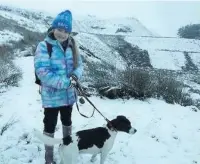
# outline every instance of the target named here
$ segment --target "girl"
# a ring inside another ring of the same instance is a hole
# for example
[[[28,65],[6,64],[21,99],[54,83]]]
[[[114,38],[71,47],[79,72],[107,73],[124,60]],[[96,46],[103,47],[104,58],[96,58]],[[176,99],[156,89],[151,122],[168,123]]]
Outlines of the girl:
[[[57,15],[53,21],[49,32],[45,40],[39,43],[35,52],[34,65],[36,73],[41,82],[41,93],[42,105],[44,109],[44,117],[43,121],[44,125],[44,134],[53,137],[57,123],[58,114],[60,111],[60,118],[62,123],[63,137],[71,134],[71,126],[72,122],[71,119],[72,107],[76,100],[73,84],[81,78],[83,70],[82,60],[80,54],[79,54],[77,45],[74,39],[70,35],[72,28],[72,15],[70,11],[66,10]],[[53,147],[45,145],[45,164],[55,164],[53,157]],[[48,51],[48,45],[52,45],[52,52],[50,57]]]

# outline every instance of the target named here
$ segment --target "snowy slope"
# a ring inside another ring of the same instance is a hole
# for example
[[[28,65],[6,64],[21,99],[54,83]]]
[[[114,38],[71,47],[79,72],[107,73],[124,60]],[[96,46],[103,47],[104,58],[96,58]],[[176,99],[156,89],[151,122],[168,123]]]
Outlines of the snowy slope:
[[[135,18],[130,17],[128,18],[103,19],[101,19],[95,16],[87,15],[83,16],[82,14],[82,16],[74,17],[73,22],[73,31],[76,32],[92,33],[105,34],[112,34],[138,36],[156,36],[144,26]],[[14,8],[9,7],[0,5],[0,16],[2,16],[6,18],[12,19],[16,21],[21,25],[25,27],[30,30],[44,32],[45,33],[51,22],[52,18],[45,13],[37,13],[22,9]]]
[[[134,136],[123,133],[119,133],[115,141],[114,147],[110,152],[106,161],[105,164],[120,164],[122,163],[131,164],[190,164],[199,163],[200,147],[199,149],[200,127],[198,123],[197,123],[200,117],[200,112],[193,112],[191,107],[182,107],[178,105],[169,105],[162,101],[151,99],[147,101],[141,101],[132,99],[123,101],[121,100],[115,100],[101,99],[93,95],[90,99],[105,116],[110,119],[114,118],[118,115],[125,115],[131,120],[132,124],[138,131]],[[43,145],[38,139],[33,136],[32,131],[34,127],[41,131],[42,131],[43,125],[42,121],[43,117],[43,110],[41,106],[40,96],[37,91],[38,87],[34,85],[33,66],[33,57],[22,58],[16,60],[17,65],[23,70],[24,75],[19,88],[12,88],[7,92],[3,94],[0,94],[1,113],[0,122],[0,129],[11,118],[18,122],[6,130],[0,138],[0,164],[23,164],[34,163],[32,164],[44,163],[44,149]],[[73,119],[73,132],[77,131],[81,129],[85,129],[103,125],[106,121],[96,112],[93,118],[87,119],[80,116],[75,107],[74,107],[72,119]],[[90,115],[93,108],[87,103],[80,106],[81,112]],[[80,155],[78,164],[85,164],[91,163],[89,155]],[[60,120],[57,126],[56,137],[61,137],[62,132]],[[55,151],[57,161],[59,161],[58,153]],[[98,159],[94,164],[99,164],[99,157]],[[58,146],[54,148],[57,150]]]
[[[84,46],[84,47],[88,49],[94,54],[95,54],[95,58],[94,56],[89,57],[83,53],[82,53],[88,60],[97,62],[101,62],[102,60],[107,62],[115,66],[117,67],[115,68],[123,69],[125,64],[121,56],[107,45],[103,42],[95,35],[94,34],[80,33],[80,34],[76,36],[76,38],[79,42],[79,44]]]
[[[82,46],[90,50],[96,57],[92,56],[88,58],[88,57],[83,51],[83,55],[89,59],[95,61],[100,61],[96,58],[103,59],[120,68],[124,68],[124,62],[119,54],[112,48],[107,45],[105,41],[100,40],[96,34],[109,35],[115,36],[118,35],[125,36],[125,40],[133,45],[137,45],[142,49],[148,50],[150,60],[151,64],[154,68],[162,69],[175,70],[182,70],[186,63],[185,57],[183,53],[185,51],[189,52],[189,55],[196,66],[200,69],[200,61],[199,57],[200,51],[199,52],[200,42],[192,39],[168,38],[164,38],[156,36],[140,23],[137,19],[133,18],[125,18],[105,19],[103,20],[91,15],[74,17],[74,31],[79,33],[76,37]],[[36,21],[35,17],[31,17],[31,13],[28,13],[28,11],[24,11],[20,12],[20,10],[10,9],[5,10],[5,8],[0,8],[0,15],[6,18],[12,19],[18,22],[19,25],[33,31],[46,32],[48,25],[45,24],[43,18],[42,20],[38,19]],[[39,18],[45,17],[44,14],[38,13]],[[118,29],[125,29],[126,32],[117,32]],[[30,20],[27,15],[27,14],[30,14]]]
[[[112,119],[119,115],[125,115],[131,120],[132,124],[138,131],[134,136],[123,133],[119,133],[117,137],[113,148],[109,154],[105,164],[119,164],[123,163],[130,164],[196,164],[200,163],[200,149],[199,145],[200,139],[200,125],[198,124],[200,116],[200,112],[194,112],[195,107],[183,107],[179,105],[170,105],[161,100],[151,99],[147,101],[131,100],[109,100],[105,98],[101,99],[95,96],[89,97],[97,107],[107,118]],[[8,92],[0,93],[0,164],[27,164],[31,163],[36,164],[44,163],[44,146],[38,139],[33,136],[32,129],[35,128],[42,131],[43,127],[43,110],[41,107],[41,100],[38,91],[38,87],[34,83],[34,78],[33,57],[21,57],[16,59],[16,64],[23,70],[23,78],[20,82],[20,87],[8,88]],[[153,36],[153,34],[140,24],[137,20],[132,18],[107,20],[100,20],[92,16],[86,18],[77,18],[74,23],[76,24],[75,29],[80,33],[76,36],[80,44],[91,51],[95,56],[86,57],[90,60],[94,61],[105,60],[110,62],[118,67],[122,68],[124,64],[119,54],[112,49],[96,35],[91,33],[101,34],[126,35],[125,40],[130,43],[148,51],[150,55],[151,63],[155,68],[178,70],[185,64],[185,59],[182,51],[188,51],[195,64],[200,64],[199,53],[198,47],[199,42],[192,40],[172,38],[139,37],[142,36]],[[15,20],[22,26],[34,31],[45,31],[46,26],[38,20],[38,22],[23,16],[23,12],[19,14],[18,10],[14,11],[0,11],[0,15],[7,18]],[[105,121],[97,112],[92,119],[87,119],[80,116],[74,106],[73,115],[73,132],[80,130],[103,125]],[[5,31],[0,32],[0,44],[4,44],[11,40],[17,40],[22,38],[21,34]],[[80,106],[81,112],[85,114],[90,115],[93,109],[88,103]],[[86,155],[80,155],[78,164],[86,164],[90,163],[90,156]],[[61,137],[61,124],[59,120],[57,127],[57,131],[54,137]],[[8,123],[12,123],[12,120],[14,124],[1,134],[2,128]],[[126,34],[122,32],[116,33],[118,28],[124,28],[128,31]],[[56,151],[56,159],[59,163],[59,157]],[[194,84],[195,88],[199,88],[199,85]],[[99,164],[99,159],[93,164]],[[25,52],[18,52],[18,56]],[[55,149],[57,150],[58,144]]]
[[[184,51],[189,52],[191,52],[189,54],[194,62],[198,67],[200,69],[199,59],[200,51],[200,41],[192,39],[172,38],[164,38],[144,37],[133,37],[127,36],[126,35],[125,40],[130,43],[148,51],[150,56],[151,62],[154,68],[164,69],[175,70],[181,70],[181,67],[185,65],[185,58],[183,53]]]
[[[20,15],[19,13],[15,13],[13,12],[0,10],[0,16],[4,17],[8,19],[14,20],[14,21],[18,22],[19,26],[22,26],[28,29],[28,30],[40,32],[46,32],[47,28],[47,25],[43,22],[41,20],[37,20],[33,18],[27,19],[29,18],[25,18],[25,17]]]
[[[0,31],[0,44],[8,44],[9,41],[17,41],[23,38],[24,37],[20,35],[20,34],[12,32],[7,30],[2,30],[4,31]]]
[[[116,35],[122,35],[141,36],[155,36],[155,35],[142,25],[137,19],[133,18],[125,18],[105,19],[101,19],[95,16],[87,15],[89,16],[84,16],[75,18],[74,23],[74,31],[88,33],[108,34]],[[121,29],[122,31],[119,30]]]

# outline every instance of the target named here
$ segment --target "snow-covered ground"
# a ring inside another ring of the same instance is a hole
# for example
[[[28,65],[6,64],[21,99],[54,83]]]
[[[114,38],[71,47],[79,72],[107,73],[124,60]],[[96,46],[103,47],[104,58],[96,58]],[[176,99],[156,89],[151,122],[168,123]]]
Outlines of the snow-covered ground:
[[[102,19],[95,16],[89,15],[80,15],[73,18],[73,31],[77,32],[103,34],[109,34],[116,35],[114,34],[137,36],[157,36],[157,35],[148,30],[140,21],[135,18],[131,17],[120,18],[110,19]],[[28,30],[40,32],[46,32],[48,27],[49,27],[45,22],[39,19],[33,18],[32,15],[33,14],[37,15],[37,13],[26,10],[15,8],[3,6],[0,5],[0,16],[4,17],[8,19],[15,20],[19,25],[24,27],[28,29]],[[41,19],[47,18],[47,13],[40,12],[38,15]],[[121,32],[117,30],[124,28],[125,32]],[[26,17],[29,16],[29,18]],[[23,15],[28,15],[26,16]]]
[[[200,47],[200,41],[192,39],[174,38],[165,38],[159,37],[154,34],[149,30],[139,21],[135,18],[131,17],[107,19],[101,19],[95,16],[89,15],[82,15],[73,18],[73,31],[78,32],[77,39],[83,46],[93,52],[97,57],[113,64],[122,69],[125,65],[121,56],[110,47],[106,45],[106,41],[100,40],[95,34],[102,34],[115,36],[116,35],[123,35],[126,41],[134,45],[138,46],[142,49],[148,50],[150,61],[153,67],[159,69],[178,70],[182,70],[182,68],[186,63],[186,59],[183,53],[185,51],[189,52],[189,56],[191,57],[193,63],[200,69],[200,61],[199,57],[200,53],[199,49]],[[6,18],[14,20],[21,26],[33,31],[46,32],[47,26],[44,22],[44,20],[36,19],[32,17],[31,12],[25,11],[21,11],[13,8],[6,10],[4,8],[0,8],[0,15]],[[38,12],[38,17],[42,19],[47,17],[47,15]],[[94,61],[100,61],[92,56],[84,55]],[[117,32],[118,29],[126,29],[128,32]],[[2,34],[7,34],[3,30]],[[30,16],[30,19],[27,18],[27,15]],[[9,39],[15,39],[15,34],[14,37]],[[109,42],[108,38],[107,42]],[[150,37],[143,37],[148,36]]]
[[[170,50],[185,51],[189,51],[200,52],[199,49],[200,45],[200,41],[192,39],[176,38],[169,38],[159,37],[161,38],[153,37],[134,37],[128,36],[125,38],[128,42],[132,43],[136,43],[140,48],[144,49],[148,48],[149,50],[150,48],[160,50],[165,49]]]
[[[198,65],[197,66],[200,70],[200,62],[199,58],[200,52],[199,47],[200,49],[200,41],[198,40],[191,39],[175,38],[165,38],[159,37],[161,38],[151,37],[135,37],[127,36],[126,35],[125,40],[130,43],[138,46],[142,49],[144,49],[148,51],[152,66],[155,68],[162,69],[177,70],[181,70],[181,66],[185,66],[185,57],[183,53],[184,51],[189,52],[190,52],[189,55],[194,63]]]
[[[4,31],[0,31],[0,44],[8,44],[9,41],[17,41],[23,38],[23,36],[17,33],[12,32],[7,30],[2,30]]]
[[[200,163],[200,125],[198,124],[200,117],[200,112],[194,112],[194,107],[183,107],[179,105],[174,105],[168,104],[161,100],[151,99],[147,101],[141,101],[132,99],[128,100],[120,100],[122,99],[112,100],[92,96],[90,99],[107,118],[112,119],[119,115],[125,115],[131,120],[132,124],[138,131],[134,136],[120,132],[117,137],[113,148],[109,154],[105,164],[119,164],[123,163],[130,164],[196,164]],[[20,86],[11,88],[6,93],[0,93],[0,164],[26,164],[30,163],[37,164],[44,163],[44,146],[32,133],[33,128],[36,128],[42,132],[43,126],[43,111],[41,104],[40,96],[38,92],[38,86],[34,84],[34,78],[33,57],[18,57],[15,62],[23,70],[23,78],[20,82]],[[98,57],[115,64],[119,67],[124,64],[118,54],[111,49],[107,45],[94,35],[89,33],[115,34],[117,29],[125,26],[129,27],[131,23],[134,23],[134,29],[124,38],[129,42],[142,48],[148,50],[151,62],[154,68],[168,69],[173,70],[180,70],[181,66],[185,66],[185,59],[183,51],[191,51],[189,54],[195,64],[200,68],[199,49],[200,41],[174,38],[165,38],[139,37],[146,35],[152,36],[153,34],[135,19],[131,19],[99,20],[93,17],[89,16],[90,18],[83,17],[74,22],[76,23],[75,31],[83,31],[76,36],[82,45],[87,48]],[[88,119],[81,117],[74,106],[73,115],[73,131],[104,125],[105,120],[96,112],[93,118]],[[46,31],[46,26],[38,21],[29,20],[16,12],[10,12],[0,11],[0,15],[17,21],[19,25],[35,31]],[[4,44],[11,40],[20,40],[22,36],[16,33],[9,31],[0,31],[0,44]],[[93,109],[88,103],[80,106],[81,112],[90,115]],[[91,163],[89,155],[80,155],[79,160],[79,164]],[[62,137],[61,126],[60,120],[57,126],[57,131],[54,137]],[[13,125],[3,132],[1,127],[5,127],[6,123]],[[59,157],[56,151],[59,146],[55,146],[55,152],[57,161],[59,161]],[[22,52],[15,52],[21,54],[15,56],[23,56],[26,52],[26,50]],[[199,85],[191,83],[195,89],[199,89]],[[91,59],[98,61],[99,60],[91,57]],[[199,100],[199,95],[195,95]],[[98,164],[99,160],[94,163]],[[170,50],[175,52],[165,51]]]
[[[157,36],[157,35],[148,30],[140,21],[135,18],[127,17],[123,18],[107,19],[101,19],[95,16],[87,15],[83,15],[85,16],[80,16],[75,18],[74,23],[74,30],[79,32],[90,33],[103,34],[118,35],[122,35],[141,36]],[[118,31],[119,29],[123,29],[127,32],[122,32]]]
[[[76,38],[81,45],[85,45],[83,46],[91,51],[95,56],[88,57],[88,55],[85,55],[86,58],[87,56],[87,60],[93,61],[98,62],[96,61],[102,62],[100,61],[105,61],[115,66],[116,68],[123,69],[125,65],[125,63],[121,56],[115,51],[99,39],[96,35],[84,33],[81,33],[77,35]],[[102,60],[97,60],[100,59]]]
[[[132,124],[138,131],[135,135],[131,135],[123,133],[119,133],[117,137],[113,148],[110,152],[106,161],[105,164],[119,164],[123,163],[130,164],[196,164],[200,162],[200,125],[198,124],[200,117],[200,112],[196,112],[192,111],[192,107],[183,107],[179,105],[170,105],[161,100],[151,99],[147,101],[141,101],[132,99],[124,101],[120,99],[116,100],[102,99],[93,95],[90,99],[105,116],[110,119],[114,118],[118,115],[125,115],[131,120]],[[9,91],[0,95],[0,133],[3,126],[8,122],[17,121],[0,136],[0,164],[26,164],[31,163],[35,164],[44,163],[44,149],[43,145],[38,139],[33,136],[32,131],[34,127],[41,131],[43,130],[43,110],[41,106],[40,96],[38,92],[38,87],[34,83],[33,57],[20,57],[22,58],[17,58],[16,63],[23,71],[23,78],[20,82],[20,86],[15,88],[10,88]],[[93,118],[87,119],[79,115],[75,106],[74,108],[72,117],[73,123],[73,130],[74,132],[79,130],[103,125],[105,121],[102,116],[96,112]],[[89,115],[93,109],[88,103],[80,106],[81,112]],[[82,164],[91,163],[89,155],[80,155],[78,164]],[[55,137],[61,137],[61,124],[59,120],[57,127],[58,127]],[[56,151],[59,146],[55,146],[55,152],[57,161],[59,161],[59,157]],[[98,159],[95,163],[96,164],[100,163]]]
[[[16,13],[12,13],[14,12],[0,10],[0,16],[2,16],[8,19],[10,19],[15,21],[20,25],[18,26],[22,26],[29,30],[34,31],[41,32],[45,32],[47,31],[47,27],[48,27],[46,23],[39,21],[41,20],[37,20],[32,18],[29,19],[22,16]]]

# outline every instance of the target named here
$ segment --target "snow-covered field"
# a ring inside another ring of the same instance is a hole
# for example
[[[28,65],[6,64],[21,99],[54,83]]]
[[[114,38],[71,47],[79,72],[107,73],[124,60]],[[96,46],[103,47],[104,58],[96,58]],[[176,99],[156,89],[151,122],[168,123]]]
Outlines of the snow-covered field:
[[[184,51],[189,52],[190,52],[189,55],[194,63],[196,64],[199,69],[200,69],[200,62],[199,58],[200,52],[199,47],[200,49],[200,41],[192,39],[174,38],[165,38],[159,37],[161,38],[151,37],[135,37],[127,36],[126,35],[125,40],[130,43],[138,46],[142,49],[148,50],[149,55],[151,60],[151,63],[154,68],[162,69],[175,70],[181,70],[181,67],[185,65],[185,60],[186,60],[183,53]]]
[[[17,41],[23,38],[23,36],[17,33],[12,32],[7,30],[2,30],[4,31],[0,31],[0,44],[8,44],[9,41]]]
[[[101,41],[95,34],[102,34],[115,36],[116,35],[121,35],[125,37],[125,41],[138,46],[144,50],[148,50],[149,55],[151,63],[154,68],[162,69],[175,70],[181,70],[186,63],[186,59],[183,53],[185,51],[187,51],[194,64],[200,69],[200,61],[199,57],[200,53],[200,41],[192,39],[172,38],[165,38],[159,37],[154,34],[150,31],[140,22],[135,18],[132,17],[126,18],[101,19],[95,16],[89,15],[82,15],[74,18],[73,27],[73,32],[78,32],[77,39],[84,47],[88,49],[93,53],[99,58],[116,65],[116,67],[123,68],[125,64],[120,55],[113,49],[105,44],[110,40],[105,41]],[[30,14],[30,19],[26,18],[20,13],[11,8],[11,11],[7,11],[0,9],[0,15],[7,18],[17,21],[19,25],[33,31],[46,32],[48,26],[41,20],[35,20],[28,11],[23,11],[26,15]],[[128,32],[115,32],[119,29],[126,29]],[[92,57],[88,57],[88,55],[84,55],[94,61],[100,61],[96,58]],[[41,18],[45,17],[44,15],[37,13]],[[15,34],[13,38],[8,39],[16,39]],[[7,34],[4,31],[0,33]],[[12,35],[11,30],[10,33],[8,36]],[[0,36],[1,38],[6,36]]]
[[[155,34],[150,31],[144,26],[143,27],[142,23],[135,18],[131,17],[122,18],[108,19],[101,19],[95,16],[87,15],[88,16],[76,17],[76,18],[74,22],[74,30],[79,32],[90,33],[103,34],[118,35],[122,35],[141,36],[155,36]],[[124,29],[125,31],[126,32],[118,31],[119,29]]]
[[[83,46],[91,51],[95,56],[96,57],[92,56],[88,57],[88,55],[85,55],[86,58],[87,56],[87,60],[96,61],[94,62],[100,61],[98,62],[105,61],[115,66],[117,67],[115,68],[123,69],[125,65],[125,63],[121,56],[117,52],[112,49],[107,45],[103,42],[95,35],[93,34],[81,33],[77,35],[76,38],[81,45],[85,45]],[[97,60],[100,59],[102,60]]]
[[[183,107],[179,105],[170,105],[161,100],[151,99],[147,101],[132,100],[117,100],[101,99],[93,95],[90,99],[105,116],[110,119],[114,118],[118,115],[125,115],[131,120],[132,124],[138,131],[135,135],[131,135],[123,133],[119,133],[117,137],[113,148],[109,154],[105,164],[119,164],[123,163],[130,164],[194,164],[200,162],[200,149],[199,145],[200,139],[200,125],[198,124],[200,117],[200,112],[196,112],[192,111],[192,107]],[[34,83],[33,57],[22,57],[16,59],[16,64],[22,68],[23,72],[23,78],[20,82],[20,86],[15,88],[10,88],[9,91],[0,95],[0,130],[8,122],[17,121],[0,136],[0,164],[23,164],[34,163],[32,164],[44,163],[44,149],[43,145],[38,139],[33,136],[32,131],[34,127],[42,131],[43,127],[43,110],[41,106],[40,96],[38,92],[38,87]],[[96,112],[93,118],[87,119],[79,115],[75,106],[74,108],[73,113],[73,130],[74,132],[79,130],[103,125],[106,121]],[[87,103],[80,106],[81,112],[89,115],[92,111],[93,108]],[[89,155],[80,155],[79,160],[79,164],[91,163]],[[61,124],[59,120],[57,127],[59,127],[55,137],[61,137]],[[59,146],[55,146],[55,152],[57,161],[59,161],[59,157],[56,151]],[[96,164],[100,163],[98,159],[95,163]]]
[[[28,29],[28,30],[40,32],[46,32],[47,28],[47,24],[44,24],[46,23],[39,21],[41,20],[37,20],[32,18],[29,19],[15,13],[10,12],[6,11],[4,11],[0,10],[0,15],[8,19],[10,19],[16,21],[19,25],[24,27]]]
[[[141,101],[132,99],[128,100],[120,100],[122,99],[112,100],[93,96],[89,98],[96,106],[107,118],[112,119],[119,115],[125,115],[131,120],[132,124],[138,131],[135,135],[131,135],[123,133],[119,133],[117,137],[113,148],[109,154],[105,164],[119,164],[123,163],[130,164],[200,164],[200,124],[198,124],[200,117],[200,110],[194,111],[195,107],[183,107],[179,105],[174,105],[168,104],[161,100],[149,99],[145,101]],[[20,86],[11,88],[5,93],[0,93],[0,164],[26,164],[30,163],[37,164],[44,163],[44,146],[32,133],[33,128],[43,131],[43,111],[41,104],[40,96],[38,92],[38,87],[34,82],[34,76],[33,57],[20,57],[28,51],[24,50],[23,52],[16,51],[18,57],[16,58],[15,62],[23,70],[23,78],[20,82]],[[141,48],[148,50],[151,62],[154,68],[178,70],[185,65],[184,51],[191,51],[189,55],[194,63],[200,68],[199,49],[200,45],[199,41],[186,39],[170,38],[139,37],[146,35],[153,36],[153,34],[135,19],[130,18],[123,20],[116,19],[114,20],[99,20],[93,17],[88,18],[85,17],[75,20],[75,30],[80,32],[76,37],[83,46],[91,51],[99,58],[114,63],[118,67],[122,67],[123,63],[117,52],[115,52],[105,43],[90,33],[99,33],[116,35],[116,30],[124,26],[129,27],[131,23],[134,23],[134,28],[124,39],[132,44],[137,45]],[[83,129],[95,127],[103,125],[105,121],[102,116],[96,112],[93,118],[87,119],[81,116],[77,111],[76,107],[74,107],[72,119],[73,121],[73,132]],[[35,31],[46,31],[46,26],[39,21],[30,20],[18,14],[11,12],[0,11],[0,15],[7,18],[15,20],[22,26]],[[0,31],[0,45],[4,44],[11,40],[18,40],[24,37],[12,31]],[[87,103],[80,105],[81,112],[88,115],[92,113],[93,108]],[[80,155],[78,164],[85,164],[91,163],[89,155]],[[57,127],[57,131],[54,137],[61,137],[61,122],[59,121]],[[58,144],[55,148],[56,161],[60,160],[57,152]],[[95,58],[86,56],[95,62],[99,60]],[[199,89],[199,85],[192,83],[195,89]],[[2,128],[12,124],[7,130]],[[93,164],[100,164],[98,160]],[[195,95],[199,100],[199,95]],[[169,50],[174,52],[165,51]]]

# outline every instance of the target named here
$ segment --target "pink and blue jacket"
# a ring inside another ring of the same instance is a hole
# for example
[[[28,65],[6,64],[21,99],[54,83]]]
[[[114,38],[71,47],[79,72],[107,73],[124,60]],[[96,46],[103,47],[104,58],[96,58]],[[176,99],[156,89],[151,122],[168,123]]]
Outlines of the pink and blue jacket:
[[[72,74],[76,75],[77,78],[80,79],[82,75],[83,69],[83,65],[81,57],[81,55],[79,55],[78,60],[78,65],[74,70],[73,63],[73,55],[72,50],[69,46],[64,52],[64,50],[60,43],[56,40],[54,40],[47,36],[44,41],[40,42],[37,47],[35,54],[34,61],[34,65],[36,73],[42,84],[41,86],[41,90],[42,104],[44,108],[50,108],[68,105],[72,105],[75,103],[76,99],[74,89],[69,87],[70,83],[69,77]],[[52,50],[51,57],[49,57],[47,46],[45,42],[46,41],[52,45]]]

